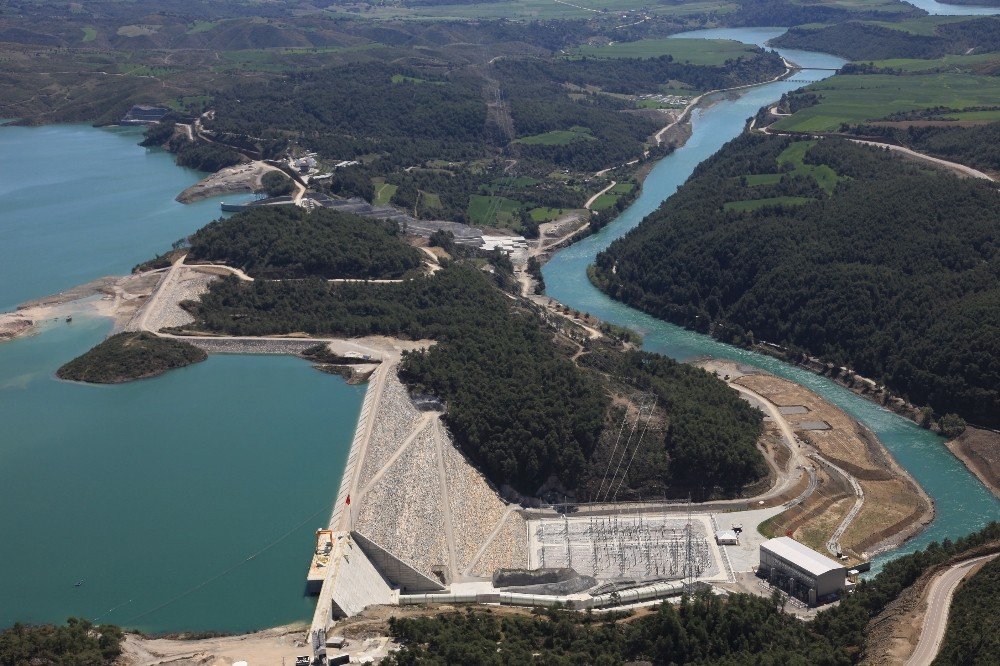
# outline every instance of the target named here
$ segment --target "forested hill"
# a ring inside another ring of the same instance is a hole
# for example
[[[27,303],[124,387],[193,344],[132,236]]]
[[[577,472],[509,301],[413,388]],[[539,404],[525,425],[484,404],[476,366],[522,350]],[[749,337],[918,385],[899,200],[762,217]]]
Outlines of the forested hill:
[[[986,53],[1000,50],[1000,18],[980,17],[958,22],[944,22],[936,25],[929,20],[913,22],[920,27],[908,31],[905,26],[851,21],[827,26],[793,28],[772,41],[775,46],[827,52],[854,60],[876,60],[894,58],[936,58],[947,54]]]
[[[253,277],[270,278],[385,279],[402,277],[406,272],[418,268],[421,261],[421,252],[403,242],[396,224],[389,221],[376,221],[354,215],[323,209],[309,213],[295,206],[266,206],[255,208],[211,223],[192,235],[188,260],[221,261],[245,271]]]
[[[789,138],[743,135],[698,168],[693,176],[665,205],[597,258],[595,281],[610,295],[662,318],[739,343],[765,340],[804,350],[879,380],[914,403],[931,405],[939,414],[955,412],[974,422],[1000,426],[1000,203],[995,185],[933,171],[842,140],[792,142]]]

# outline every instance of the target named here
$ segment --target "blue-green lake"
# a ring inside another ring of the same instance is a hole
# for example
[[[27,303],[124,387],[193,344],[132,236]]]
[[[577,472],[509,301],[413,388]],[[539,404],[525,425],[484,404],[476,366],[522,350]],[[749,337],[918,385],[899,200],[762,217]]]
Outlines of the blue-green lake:
[[[778,82],[742,91],[737,99],[726,99],[693,114],[693,135],[683,147],[659,162],[644,182],[642,193],[632,206],[598,233],[556,254],[542,269],[547,293],[570,307],[639,331],[644,337],[645,348],[683,361],[705,356],[729,359],[752,365],[804,385],[834,403],[876,433],[895,458],[911,473],[935,502],[937,516],[931,525],[901,548],[877,558],[875,569],[892,557],[920,548],[932,541],[965,535],[1000,517],[1000,502],[947,450],[942,439],[910,422],[856,395],[828,379],[768,357],[726,345],[706,336],[661,321],[608,297],[591,285],[586,276],[586,268],[612,241],[624,235],[658,207],[686,181],[696,166],[740,133],[747,119],[763,106],[777,100],[782,93],[797,88],[802,83]],[[780,28],[752,28],[697,31],[676,36],[732,39],[762,45],[785,30]],[[844,61],[828,55],[781,49],[783,56],[805,67],[836,68]],[[793,77],[795,81],[822,79],[834,73],[824,69],[804,70]]]
[[[292,357],[222,356],[153,379],[115,386],[91,386],[55,380],[54,370],[103,339],[111,324],[105,319],[76,317],[72,324],[56,323],[40,334],[0,346],[0,623],[60,621],[73,614],[157,632],[188,630],[247,631],[309,618],[314,602],[304,595],[304,580],[314,541],[313,530],[327,523],[365,392]],[[202,175],[175,166],[170,155],[137,147],[138,131],[71,126],[0,128],[0,155],[19,157],[0,161],[0,310],[105,275],[122,273],[218,216],[218,199],[183,206],[172,198]]]

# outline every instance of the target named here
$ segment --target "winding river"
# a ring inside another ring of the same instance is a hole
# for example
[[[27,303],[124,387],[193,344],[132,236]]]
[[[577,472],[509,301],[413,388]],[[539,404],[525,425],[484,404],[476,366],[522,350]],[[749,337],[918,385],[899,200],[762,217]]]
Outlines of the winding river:
[[[876,433],[895,458],[911,473],[935,502],[937,516],[923,532],[903,546],[876,559],[875,572],[888,559],[922,547],[935,540],[965,535],[1000,517],[1000,502],[947,450],[942,439],[917,425],[860,397],[828,379],[761,354],[739,349],[652,317],[604,295],[587,281],[586,270],[597,254],[636,225],[667,200],[690,175],[696,166],[741,132],[745,123],[759,108],[777,100],[782,93],[801,87],[800,81],[817,81],[834,73],[821,68],[838,68],[844,61],[834,56],[779,48],[781,55],[805,68],[791,78],[796,82],[777,82],[741,91],[738,97],[726,96],[706,108],[697,109],[692,116],[693,134],[686,144],[656,164],[645,181],[641,195],[628,209],[598,233],[557,253],[542,269],[548,295],[575,309],[591,313],[606,321],[632,328],[643,334],[645,348],[683,361],[709,355],[751,365],[802,384],[835,404]],[[783,28],[752,28],[695,31],[674,36],[734,39],[760,45],[783,32]]]

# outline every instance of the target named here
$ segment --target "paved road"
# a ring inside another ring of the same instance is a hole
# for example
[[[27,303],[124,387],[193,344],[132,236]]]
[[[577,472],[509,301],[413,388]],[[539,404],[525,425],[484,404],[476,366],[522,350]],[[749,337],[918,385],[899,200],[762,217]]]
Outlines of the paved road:
[[[918,643],[906,666],[926,666],[936,658],[945,634],[950,606],[954,592],[966,576],[979,564],[997,557],[997,554],[990,554],[962,562],[953,566],[935,578],[932,582],[927,593],[927,609]]]

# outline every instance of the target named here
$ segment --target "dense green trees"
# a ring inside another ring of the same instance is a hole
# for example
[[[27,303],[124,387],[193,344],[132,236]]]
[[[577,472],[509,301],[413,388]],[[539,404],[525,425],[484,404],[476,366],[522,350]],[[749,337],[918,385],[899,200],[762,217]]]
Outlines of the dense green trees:
[[[831,53],[855,60],[875,60],[897,58],[935,58],[948,54],[960,54],[974,48],[977,53],[1000,51],[1000,18],[982,17],[954,23],[943,23],[936,26],[934,35],[926,35],[860,22],[847,22],[821,27],[793,28],[772,41],[777,46],[807,49]]]
[[[1000,559],[994,559],[964,583],[954,595],[948,617],[948,626],[941,649],[934,663],[941,666],[948,665],[986,666],[995,662],[1000,649],[1000,619],[996,612],[997,600],[1000,596]]]
[[[18,623],[0,632],[0,664],[7,666],[29,666],[55,664],[71,666],[110,666],[120,656],[123,633],[118,627],[111,625],[95,625],[84,619],[70,617],[65,625],[43,625],[31,626]]]
[[[679,605],[661,604],[652,614],[627,622],[617,622],[615,616],[601,617],[569,611],[552,610],[530,616],[510,615],[474,610],[423,617],[390,620],[390,632],[404,647],[385,662],[396,666],[419,664],[508,665],[536,663],[554,665],[652,663],[657,665],[678,664],[775,664],[802,666],[831,666],[851,663],[845,652],[834,648],[805,624],[782,612],[778,602],[748,595],[731,595],[725,600],[707,591],[683,598]]]
[[[978,168],[993,171],[1000,171],[1000,122],[994,122],[983,125],[975,126],[911,126],[904,129],[895,127],[867,125],[858,126],[852,130],[855,134],[879,138],[908,147],[918,151]],[[937,115],[948,115],[947,110],[941,110]]]
[[[843,141],[823,140],[806,152],[805,166],[827,165],[840,179],[834,197],[816,196],[809,205],[761,207],[748,212],[726,211],[724,203],[801,192],[808,177],[789,173],[776,183],[758,185],[739,176],[780,171],[774,160],[790,140],[746,135],[737,139],[697,169],[691,180],[663,207],[598,257],[596,276],[602,288],[611,295],[665,319],[739,343],[762,339],[802,349],[880,380],[918,404],[929,404],[939,413],[954,412],[975,423],[1000,424],[1000,249],[996,225],[1000,204],[995,188],[973,179],[961,179],[919,167]]]
[[[159,375],[171,369],[182,367],[205,360],[208,356],[203,350],[183,341],[161,338],[146,332],[124,332],[112,336],[87,352],[59,368],[55,374],[62,379],[94,383],[119,383]]]
[[[309,213],[295,206],[261,206],[211,223],[194,234],[190,239],[191,247],[188,255],[191,260],[221,261],[245,271],[253,277],[270,278],[397,278],[420,266],[421,252],[400,240],[396,223],[374,220],[321,208]]]

